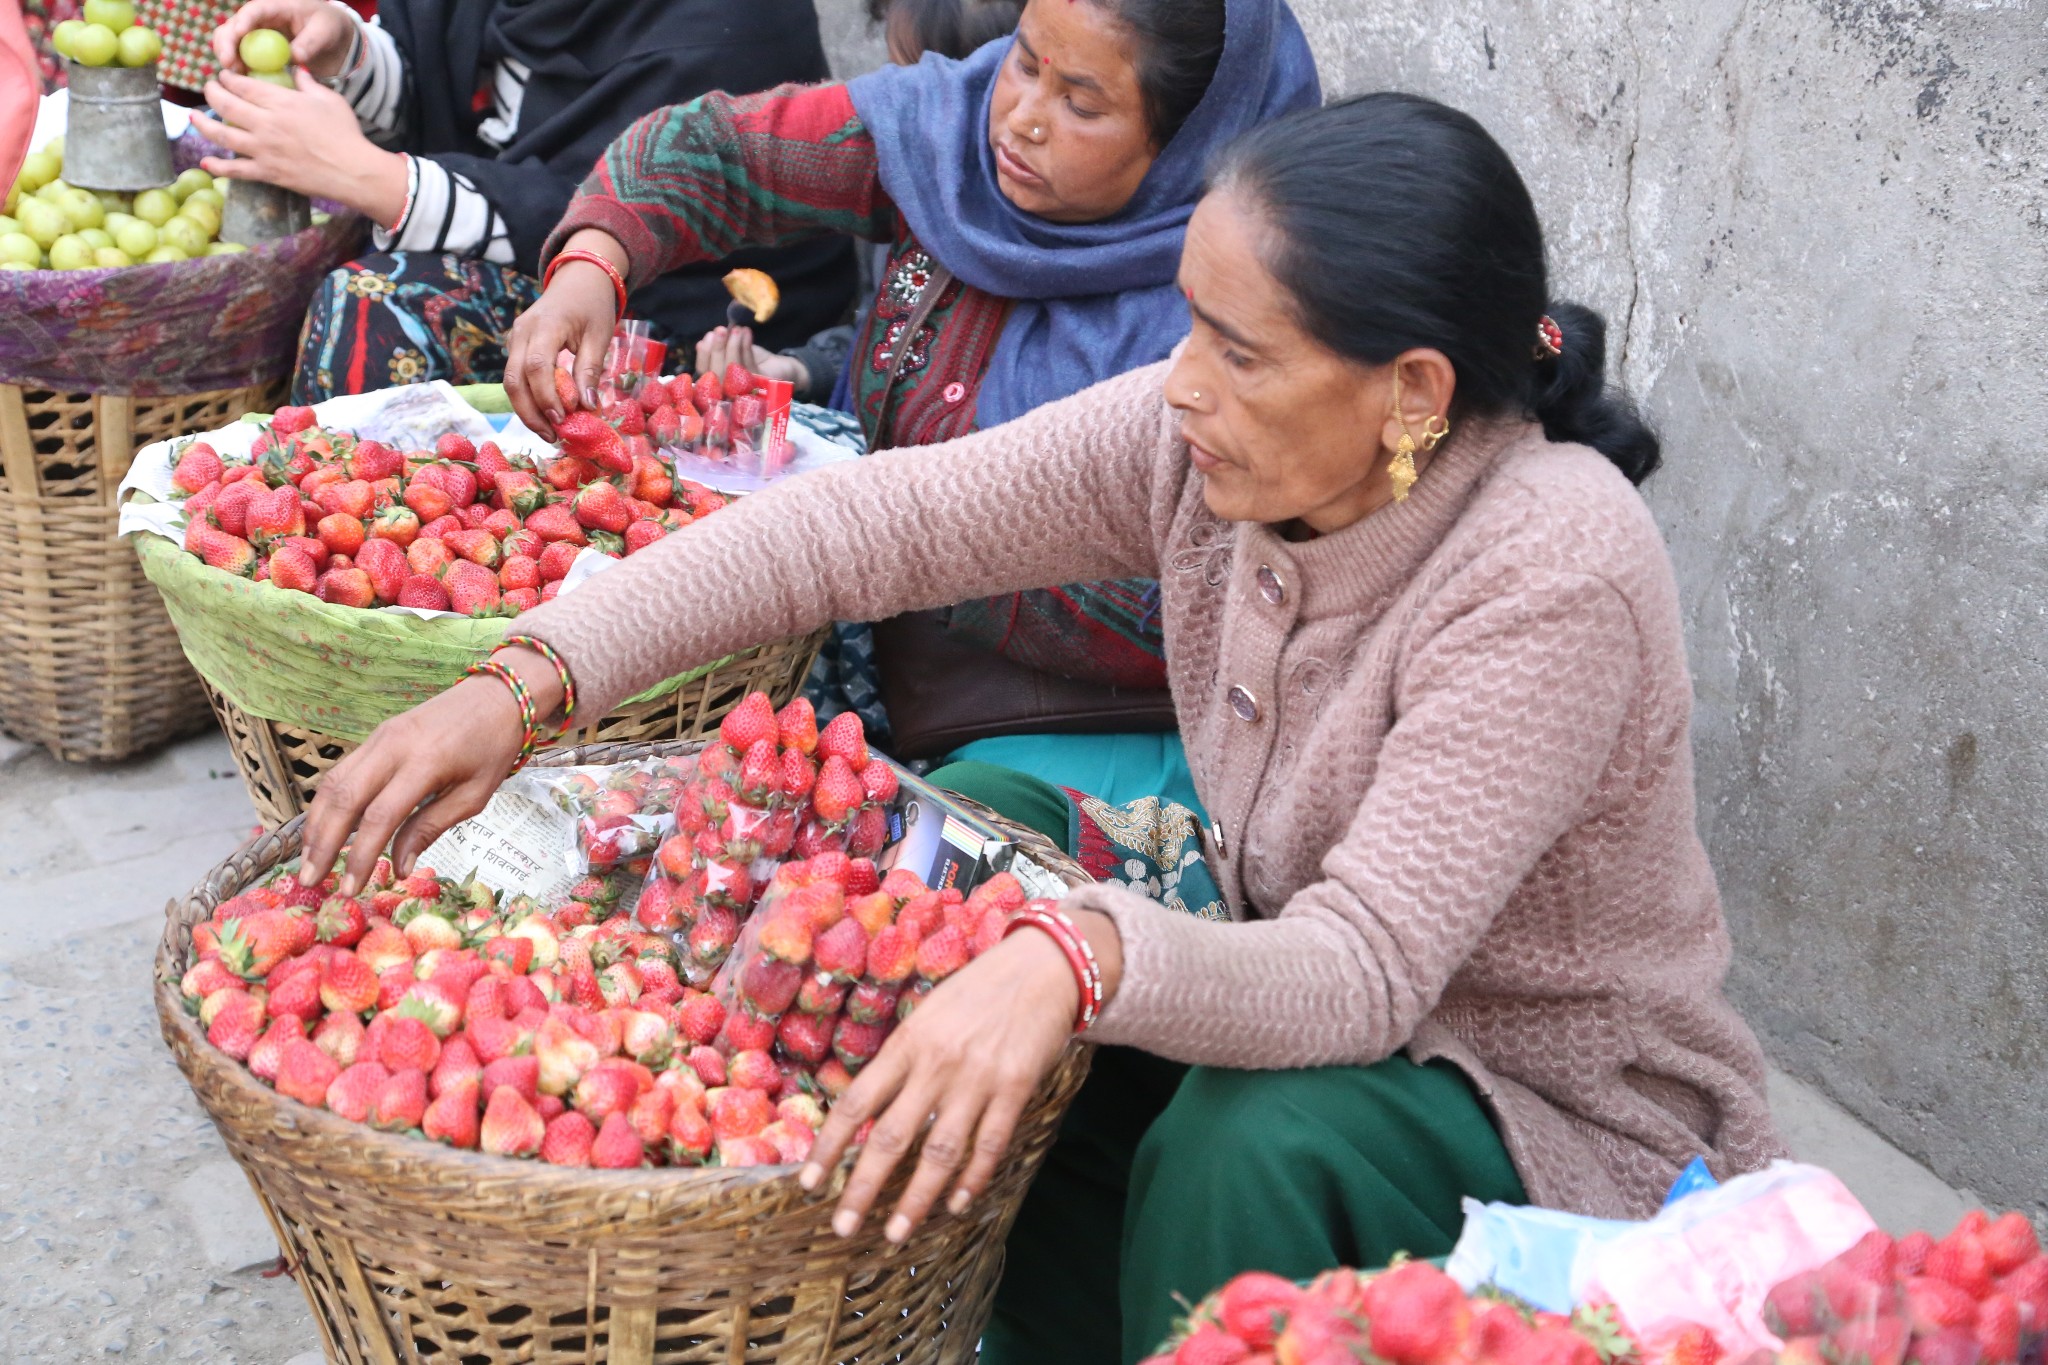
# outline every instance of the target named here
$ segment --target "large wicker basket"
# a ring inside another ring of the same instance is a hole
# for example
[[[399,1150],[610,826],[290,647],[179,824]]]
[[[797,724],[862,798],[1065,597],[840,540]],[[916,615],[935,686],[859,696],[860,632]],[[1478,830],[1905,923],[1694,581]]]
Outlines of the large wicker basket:
[[[519,1163],[375,1131],[279,1096],[209,1044],[180,999],[177,983],[190,961],[190,929],[219,903],[299,851],[297,821],[246,846],[186,897],[171,902],[157,964],[157,1009],[165,1040],[257,1192],[311,1305],[330,1361],[361,1365],[454,1361],[472,1365],[684,1365],[684,1361],[790,1365],[970,1362],[991,1308],[1008,1231],[1022,1198],[1087,1070],[1087,1050],[1072,1046],[1023,1120],[997,1180],[965,1216],[936,1215],[900,1250],[881,1241],[879,1217],[848,1241],[829,1231],[832,1202],[805,1197],[789,1169],[593,1171]],[[546,756],[542,763],[613,762],[696,745],[599,745]],[[1088,875],[1034,832],[1008,827],[1033,858],[1077,885]],[[883,1203],[892,1202],[907,1175],[900,1172]]]
[[[268,411],[283,396],[283,383],[161,397],[53,392],[0,383],[0,728],[71,761],[120,759],[146,751],[209,724],[208,705],[158,595],[116,536],[118,487],[138,446],[186,431],[217,428],[250,411]]]
[[[627,703],[589,725],[578,727],[544,753],[583,744],[699,740],[714,733],[723,717],[752,690],[766,691],[778,708],[796,695],[827,632],[821,631],[749,648],[657,699]],[[249,713],[209,684],[204,692],[227,735],[236,763],[260,820],[268,828],[276,828],[306,810],[323,775],[356,746],[350,742]]]

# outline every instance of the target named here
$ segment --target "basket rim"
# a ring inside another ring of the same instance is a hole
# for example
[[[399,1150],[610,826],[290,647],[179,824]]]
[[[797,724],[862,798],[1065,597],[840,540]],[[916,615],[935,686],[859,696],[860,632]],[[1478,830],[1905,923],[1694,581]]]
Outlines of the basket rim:
[[[164,1039],[210,1117],[221,1121],[205,1091],[210,1086],[227,1086],[268,1116],[267,1128],[290,1133],[295,1144],[344,1144],[355,1162],[395,1172],[431,1168],[438,1178],[461,1175],[482,1177],[473,1188],[484,1191],[513,1171],[520,1171],[525,1192],[571,1197],[581,1191],[613,1193],[630,1185],[657,1201],[648,1211],[657,1216],[714,1199],[729,1189],[778,1184],[788,1187],[784,1208],[821,1203],[837,1195],[858,1153],[849,1151],[818,1193],[804,1192],[795,1180],[800,1164],[748,1167],[642,1167],[625,1170],[565,1167],[449,1147],[439,1142],[376,1129],[282,1095],[211,1044],[176,987],[190,964],[189,928],[201,915],[299,851],[303,815],[249,841],[206,874],[193,890],[168,900],[154,970],[157,1011]],[[541,753],[533,762],[541,767],[618,763],[645,757],[695,753],[704,740],[589,744]],[[1094,880],[1080,865],[1038,833],[979,806],[1041,864],[1076,887]],[[1093,1047],[1077,1038],[1068,1044],[1031,1103],[1034,1109],[1078,1087]],[[461,1208],[443,1207],[446,1215],[487,1223],[494,1201],[479,1196]],[[915,1162],[902,1162],[889,1180],[892,1189],[907,1179]],[[307,1147],[298,1159],[317,1159],[317,1152]],[[863,1229],[872,1233],[882,1220],[869,1219]]]

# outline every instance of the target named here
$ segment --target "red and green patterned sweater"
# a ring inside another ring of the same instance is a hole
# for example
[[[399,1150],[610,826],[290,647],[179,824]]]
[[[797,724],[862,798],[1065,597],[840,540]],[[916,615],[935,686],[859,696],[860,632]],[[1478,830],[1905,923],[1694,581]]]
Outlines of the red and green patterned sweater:
[[[853,403],[872,448],[938,443],[973,431],[977,392],[1008,311],[1008,302],[954,279],[912,337],[903,334],[934,265],[881,185],[875,145],[842,84],[787,86],[741,98],[716,92],[642,117],[613,143],[585,183],[542,254],[550,258],[573,232],[588,227],[604,230],[626,247],[633,287],[680,265],[724,257],[742,246],[779,246],[826,234],[843,233],[889,244],[886,269],[851,354]],[[1152,580],[1119,580],[1035,591],[961,605],[952,612],[952,630],[1026,665],[1063,676],[1130,687],[1164,687],[1163,649]],[[909,346],[890,398],[888,375],[898,346]]]

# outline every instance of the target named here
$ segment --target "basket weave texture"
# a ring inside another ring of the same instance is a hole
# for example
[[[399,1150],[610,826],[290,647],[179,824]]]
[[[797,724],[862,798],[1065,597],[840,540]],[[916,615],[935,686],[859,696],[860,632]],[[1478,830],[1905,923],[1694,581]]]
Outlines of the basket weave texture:
[[[208,725],[208,706],[162,604],[132,556],[116,541],[116,491],[137,446],[190,430],[207,429],[274,405],[284,386],[279,383],[161,397],[65,392],[0,384],[0,727],[69,761],[120,759],[141,753]]]
[[[789,1168],[576,1170],[497,1158],[376,1131],[279,1096],[210,1044],[179,998],[178,981],[190,963],[190,929],[217,905],[298,852],[297,822],[253,841],[170,906],[156,966],[156,1001],[164,1039],[256,1191],[312,1307],[330,1361],[360,1365],[460,1361],[467,1365],[709,1365],[953,1364],[973,1361],[1001,1271],[1003,1243],[1023,1196],[1087,1071],[1087,1049],[1072,1045],[1022,1120],[996,1180],[964,1216],[936,1215],[902,1249],[889,1249],[875,1216],[850,1240],[830,1232],[831,1199],[805,1196]],[[588,746],[543,757],[544,764],[605,763],[696,749],[697,744]],[[1088,874],[1036,833],[1004,824],[1030,856],[1077,886]],[[879,1207],[893,1203],[908,1175],[900,1170]],[[833,1177],[835,1195],[850,1162]]]

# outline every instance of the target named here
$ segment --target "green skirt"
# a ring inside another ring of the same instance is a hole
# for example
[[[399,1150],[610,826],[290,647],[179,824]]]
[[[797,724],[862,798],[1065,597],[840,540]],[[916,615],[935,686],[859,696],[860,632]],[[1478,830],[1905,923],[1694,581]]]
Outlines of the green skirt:
[[[1447,1254],[1462,1227],[1462,1198],[1523,1202],[1526,1197],[1499,1135],[1465,1075],[1445,1062],[1419,1065],[1399,1055],[1370,1066],[1255,1072],[1184,1066],[1131,1049],[1104,1046],[1012,1228],[994,1317],[983,1343],[983,1365],[1112,1365],[1143,1360],[1165,1339],[1184,1308],[1243,1270],[1259,1269],[1301,1280],[1336,1265],[1379,1267],[1400,1251],[1424,1257]],[[981,801],[1072,849],[1101,833],[1076,802],[1045,781],[985,764],[963,762],[936,771],[931,780]]]

